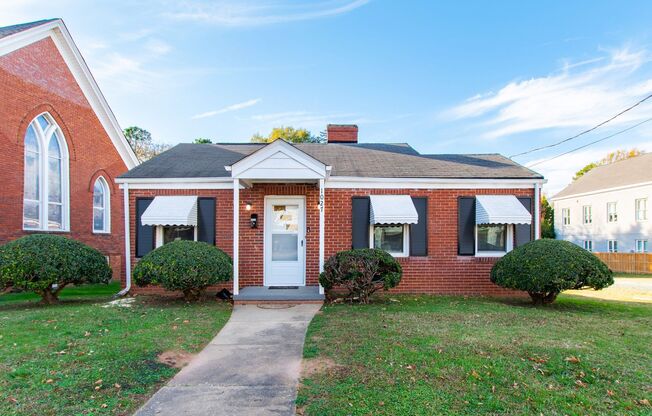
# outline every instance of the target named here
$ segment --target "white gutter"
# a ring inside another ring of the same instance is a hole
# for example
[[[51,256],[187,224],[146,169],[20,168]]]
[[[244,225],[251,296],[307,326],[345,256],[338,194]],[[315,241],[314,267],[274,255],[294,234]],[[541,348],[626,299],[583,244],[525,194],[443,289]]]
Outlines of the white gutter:
[[[534,185],[535,212],[535,216],[534,220],[535,228],[534,230],[535,234],[534,239],[536,240],[540,239],[540,220],[541,222],[540,213],[540,184],[536,181]]]
[[[122,186],[124,198],[124,208],[123,206],[124,214],[125,240],[125,263],[126,267],[125,269],[126,287],[116,294],[115,297],[120,297],[128,294],[131,288],[131,258],[130,237],[129,192],[129,184],[125,182]]]

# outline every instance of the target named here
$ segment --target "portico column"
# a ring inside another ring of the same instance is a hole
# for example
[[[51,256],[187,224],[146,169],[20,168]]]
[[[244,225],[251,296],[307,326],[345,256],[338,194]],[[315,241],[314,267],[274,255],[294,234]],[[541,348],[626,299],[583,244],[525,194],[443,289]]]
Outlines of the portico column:
[[[233,294],[238,296],[239,290],[239,197],[240,179],[234,179],[233,184]]]
[[[324,254],[325,252],[324,247],[325,235],[324,237],[325,227],[325,202],[324,179],[319,179],[319,273],[323,272],[324,268]],[[324,295],[324,289],[320,283],[319,288],[319,293]]]

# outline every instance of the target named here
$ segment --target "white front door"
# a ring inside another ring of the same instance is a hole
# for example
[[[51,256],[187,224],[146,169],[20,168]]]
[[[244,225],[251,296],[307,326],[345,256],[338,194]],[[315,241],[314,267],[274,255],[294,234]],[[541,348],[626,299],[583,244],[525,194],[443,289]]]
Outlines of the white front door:
[[[265,230],[264,241],[264,256],[265,260],[264,279],[265,286],[300,286],[305,285],[305,199],[301,197],[265,197],[265,209],[264,226]]]

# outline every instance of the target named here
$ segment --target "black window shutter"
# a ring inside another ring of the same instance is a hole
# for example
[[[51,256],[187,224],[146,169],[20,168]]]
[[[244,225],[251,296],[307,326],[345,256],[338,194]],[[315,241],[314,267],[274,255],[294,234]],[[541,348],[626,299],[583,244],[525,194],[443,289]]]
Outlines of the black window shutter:
[[[518,247],[526,243],[531,241],[533,237],[532,232],[532,224],[515,224],[515,247]],[[532,213],[532,198],[528,197],[518,197],[519,202],[528,210],[528,212]]]
[[[215,198],[209,197],[200,197],[198,200],[198,241],[200,241],[215,245],[216,240],[215,235],[216,207],[216,202]]]
[[[427,207],[428,199],[424,197],[411,197],[418,214],[418,224],[410,224],[410,256],[427,256],[428,237],[427,233],[428,229],[427,220],[428,222]]]
[[[142,225],[141,220],[142,215],[153,200],[153,198],[136,198],[136,257],[142,257],[154,249],[155,241],[154,226],[146,226]]]
[[[475,255],[475,204],[476,202],[475,197],[458,197],[458,255]]]
[[[369,248],[369,237],[370,215],[370,199],[367,197],[352,197],[352,249],[365,248]]]

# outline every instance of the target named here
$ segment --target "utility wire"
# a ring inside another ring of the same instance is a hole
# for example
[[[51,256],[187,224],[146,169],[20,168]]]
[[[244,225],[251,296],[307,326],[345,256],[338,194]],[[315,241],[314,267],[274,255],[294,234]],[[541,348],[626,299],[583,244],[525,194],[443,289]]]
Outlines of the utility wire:
[[[520,153],[509,156],[510,159],[516,157],[524,155],[545,149],[557,146],[579,137],[599,128],[604,125],[617,118],[623,114],[631,110],[652,97],[652,93],[644,98],[610,118],[602,122],[591,128],[581,132],[573,136],[552,144],[543,146],[536,148]]]
[[[592,145],[606,140],[614,137],[621,134],[633,129],[645,123],[652,121],[652,117],[642,121],[625,129],[621,130],[617,132],[602,138],[586,144],[568,151],[555,156],[551,158],[540,161],[528,166],[530,168],[538,165],[544,163],[551,161],[560,157],[585,148]]]

